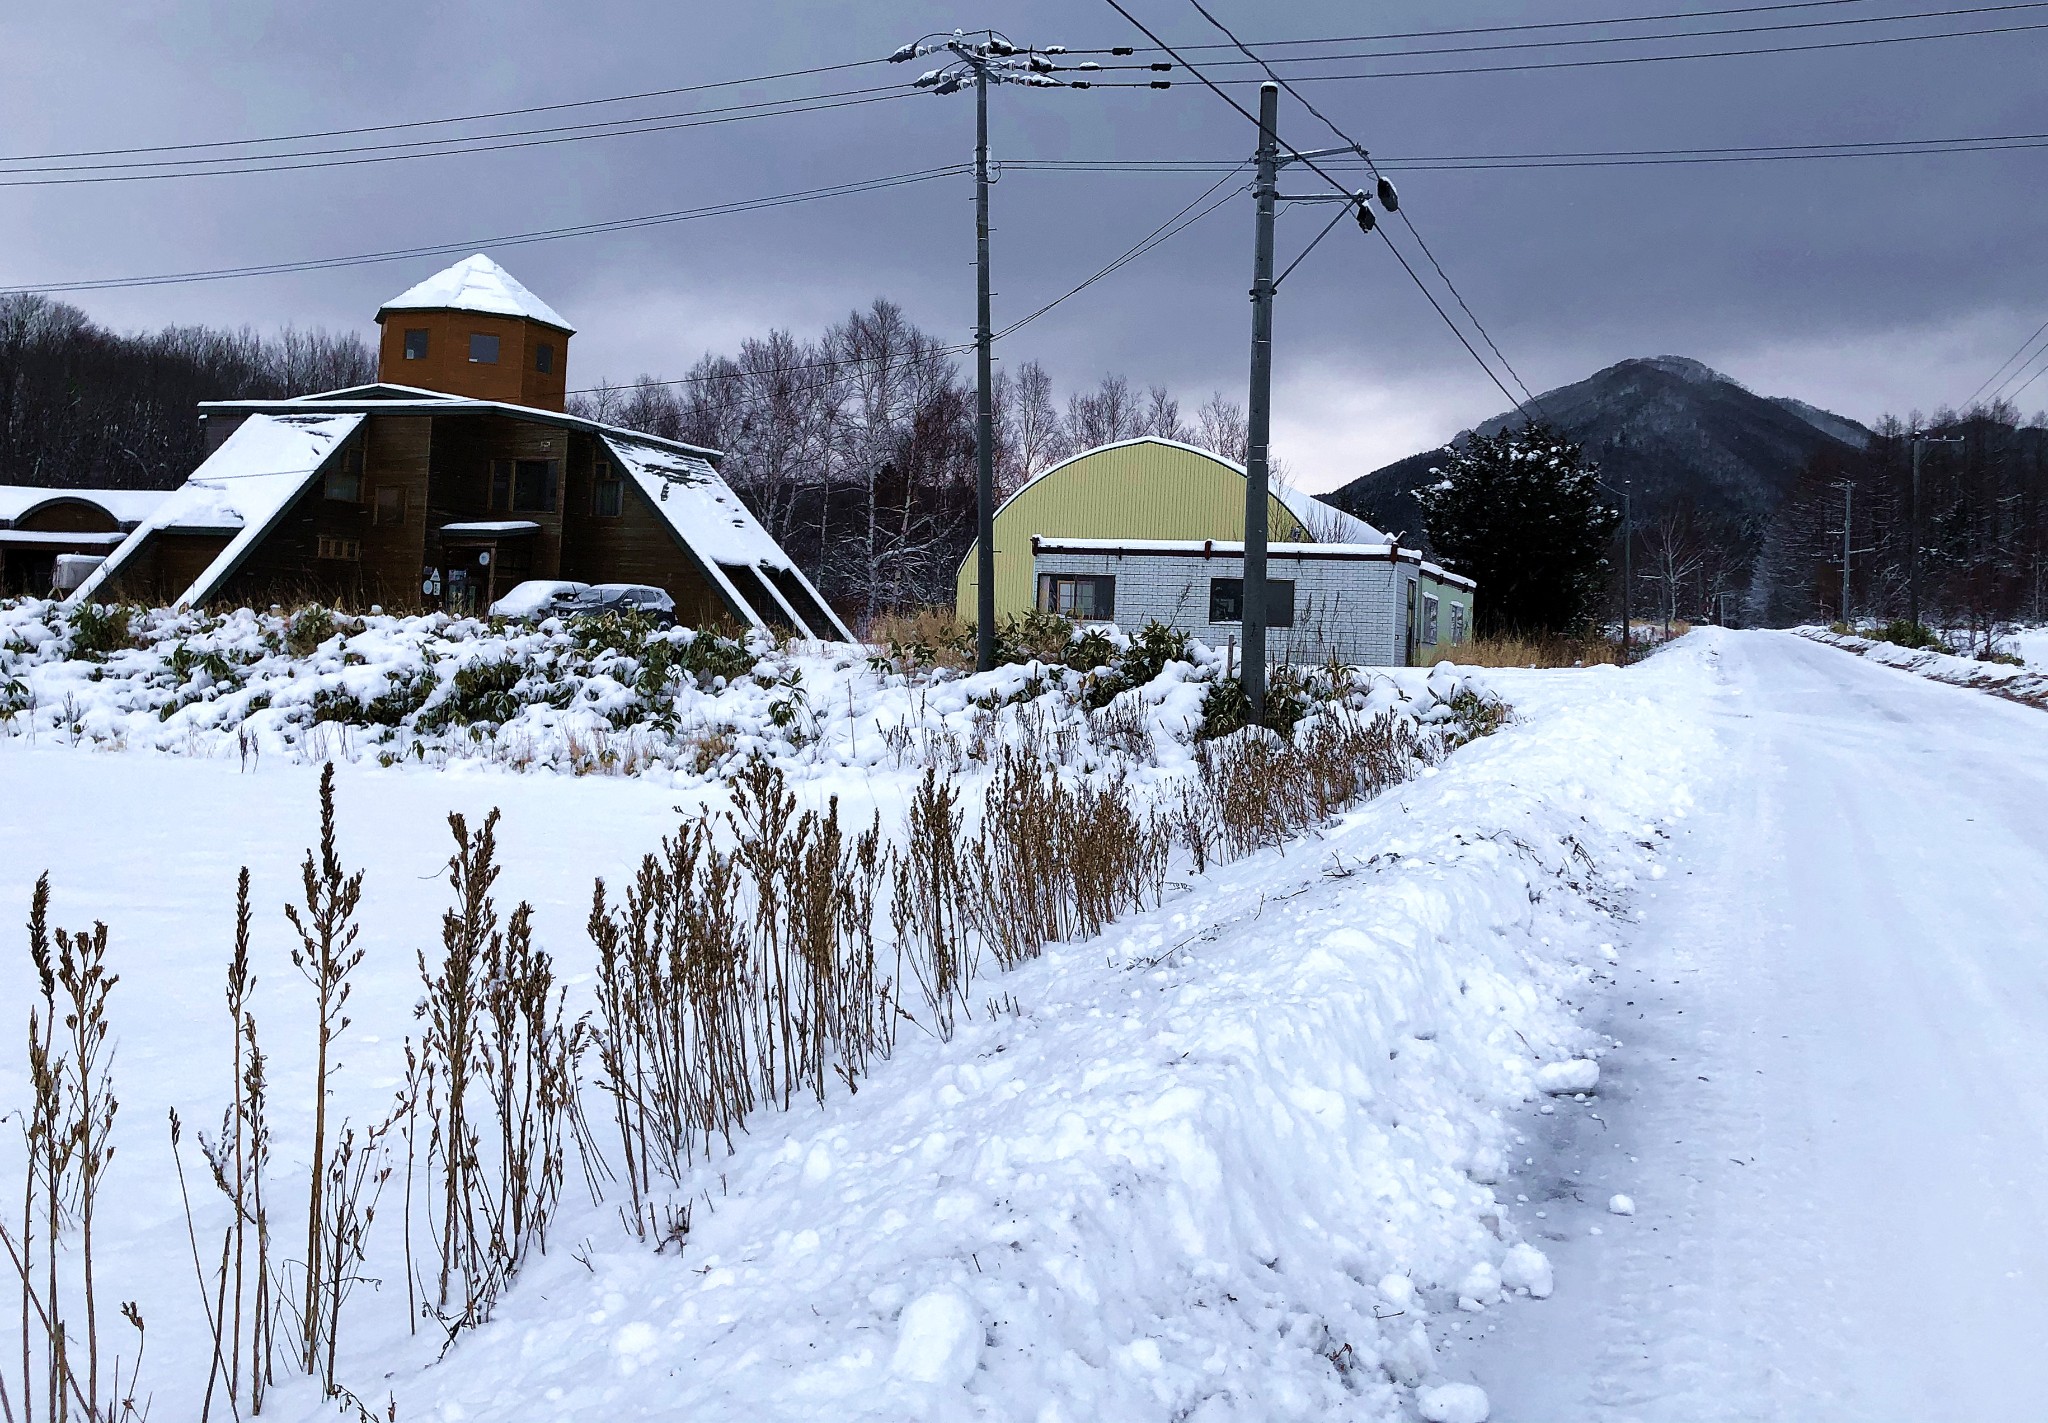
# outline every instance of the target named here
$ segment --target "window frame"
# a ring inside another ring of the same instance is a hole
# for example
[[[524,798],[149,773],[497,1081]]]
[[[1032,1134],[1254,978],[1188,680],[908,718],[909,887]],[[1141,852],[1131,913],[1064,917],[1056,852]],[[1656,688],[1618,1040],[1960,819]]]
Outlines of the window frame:
[[[555,513],[559,497],[559,466],[557,460],[545,459],[518,458],[509,462],[511,466],[510,499],[508,513]],[[535,472],[535,466],[542,481],[540,503],[526,501],[522,480]]]
[[[502,339],[498,334],[483,332],[470,332],[468,340],[468,363],[497,365],[501,363],[502,353]],[[481,348],[488,351],[488,355],[479,355],[480,343],[487,343]]]
[[[1438,595],[1426,592],[1421,595],[1422,607],[1420,641],[1421,645],[1434,647],[1438,644],[1441,631],[1441,600]]]
[[[322,499],[332,502],[361,505],[364,501],[365,462],[361,442],[355,442],[344,447],[335,457],[337,462],[327,470],[322,479]]]
[[[1061,572],[1043,572],[1038,575],[1037,604],[1040,611],[1052,612],[1078,621],[1111,622],[1115,616],[1116,575]],[[1087,590],[1089,607],[1084,610],[1081,605],[1084,585]],[[1068,606],[1061,606],[1062,589],[1069,595]]]
[[[1457,600],[1451,600],[1449,606],[1451,615],[1450,620],[1451,644],[1455,646],[1465,643],[1467,633],[1465,604]]]
[[[552,342],[543,341],[535,344],[534,368],[537,373],[552,374],[554,370],[554,362],[555,348]]]
[[[1210,625],[1242,624],[1243,596],[1243,577],[1212,577],[1210,581],[1209,620]],[[1270,628],[1291,629],[1295,624],[1297,608],[1297,579],[1267,579],[1267,613],[1266,626]],[[1284,609],[1280,606],[1284,591]]]
[[[409,516],[409,490],[404,484],[380,484],[371,489],[372,524],[379,527],[402,526]],[[386,494],[395,496],[395,512],[388,517],[385,499]]]
[[[622,516],[624,501],[624,481],[608,461],[597,461],[593,477],[591,499],[591,515],[596,518],[617,518]],[[611,507],[605,507],[608,501]]]
[[[431,328],[404,328],[402,339],[402,357],[403,361],[425,360],[429,358],[431,350]],[[417,338],[417,349],[415,349],[415,338]]]
[[[326,535],[317,535],[316,540],[316,561],[360,562],[362,556],[360,539]]]

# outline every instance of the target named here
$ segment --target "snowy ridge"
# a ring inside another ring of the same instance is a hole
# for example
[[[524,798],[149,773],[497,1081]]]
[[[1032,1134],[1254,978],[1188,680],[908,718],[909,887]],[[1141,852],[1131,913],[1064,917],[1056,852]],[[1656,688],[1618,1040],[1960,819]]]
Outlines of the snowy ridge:
[[[1872,661],[1949,684],[1972,687],[2027,704],[2048,709],[2048,671],[2036,665],[2013,665],[1982,661],[1930,649],[1912,649],[1888,642],[1835,633],[1827,628],[1810,626],[1793,629],[1798,635],[1848,651]]]
[[[1541,1070],[1600,1051],[1574,1014],[1605,972],[1609,908],[1649,866],[1647,821],[1686,813],[1688,760],[1668,748],[1705,742],[1650,673],[1581,674],[1584,704],[1508,729],[1337,825],[1319,842],[1242,861],[1091,943],[1065,948],[986,987],[1019,1005],[972,1024],[951,1043],[911,1042],[853,1098],[769,1120],[701,1176],[697,1215],[681,1261],[603,1246],[585,1266],[551,1255],[490,1324],[436,1368],[398,1375],[400,1415],[512,1419],[542,1400],[551,1418],[1150,1420],[1402,1419],[1484,1417],[1484,1395],[1439,1373],[1435,1320],[1551,1292],[1550,1266],[1498,1191],[1520,1144],[1513,1117],[1539,1096]],[[1695,673],[1682,651],[1666,655],[1665,675]]]

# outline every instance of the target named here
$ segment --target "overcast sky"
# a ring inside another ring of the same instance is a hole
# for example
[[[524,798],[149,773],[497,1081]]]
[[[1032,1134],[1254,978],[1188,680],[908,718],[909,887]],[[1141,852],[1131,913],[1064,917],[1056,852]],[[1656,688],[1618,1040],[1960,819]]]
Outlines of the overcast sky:
[[[1302,91],[1397,176],[1407,212],[1509,361],[1540,392],[1632,355],[1693,355],[1767,394],[1792,394],[1860,419],[1961,400],[2048,314],[2046,149],[1791,162],[1440,172],[1401,163],[1419,156],[1938,139],[2048,131],[2048,28],[1995,35],[1723,59],[1307,83]],[[0,288],[334,256],[437,243],[481,244],[578,327],[570,384],[680,373],[701,354],[780,325],[808,338],[852,307],[886,295],[943,338],[965,340],[973,320],[971,180],[964,178],[602,236],[496,248],[482,239],[917,171],[971,156],[972,98],[904,99],[692,129],[454,156],[235,176],[0,188]],[[961,3],[406,4],[361,0],[343,9],[246,3],[81,3],[0,10],[0,149],[18,155],[259,137],[551,104],[874,58],[929,30],[995,24],[1019,42],[1090,47],[1146,42],[1103,0]],[[1378,241],[1343,225],[1282,287],[1276,321],[1276,450],[1307,487],[1322,489],[1450,437],[1507,403]],[[1190,409],[1213,389],[1244,398],[1252,209],[1245,195],[1003,343],[1002,359],[1044,361],[1064,391],[1112,371],[1173,389]],[[995,191],[997,324],[1075,285],[1209,187],[1217,174],[1008,171]],[[1255,135],[1221,100],[1177,72],[1172,90],[996,91],[991,105],[998,159],[1238,159]],[[185,322],[372,328],[377,304],[451,260],[441,257],[257,278],[83,292],[63,298],[122,330]],[[1549,4],[1212,0],[1211,9],[1250,43],[1726,8],[1737,0],[1556,0]],[[2005,5],[1990,13],[1643,45],[1585,45],[1327,63],[1325,74],[1585,59],[2048,23],[2048,6]],[[1339,53],[1847,19],[1977,7],[1988,0],[1835,0],[1675,25],[1567,29],[1338,46]],[[918,66],[875,67],[444,130],[482,133],[906,82]],[[1219,40],[1187,0],[1123,0],[1173,44]],[[1281,216],[1280,261],[1291,261],[1330,211],[1299,206]],[[1337,141],[1289,97],[1282,134],[1303,148]],[[1243,103],[1257,102],[1244,69],[1216,67]],[[1405,229],[1395,237],[1433,281]],[[2048,405],[2048,378],[2022,404]]]

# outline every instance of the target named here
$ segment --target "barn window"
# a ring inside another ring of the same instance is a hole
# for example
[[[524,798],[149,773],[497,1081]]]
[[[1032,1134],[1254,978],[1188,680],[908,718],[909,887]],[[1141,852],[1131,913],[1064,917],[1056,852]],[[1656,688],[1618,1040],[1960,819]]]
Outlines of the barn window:
[[[480,333],[472,333],[469,338],[469,363],[497,364],[499,360],[500,338],[496,335]]]
[[[554,461],[522,459],[514,462],[511,508],[516,512],[551,512],[555,507],[556,469]]]
[[[1450,605],[1450,619],[1451,641],[1453,645],[1464,643],[1466,636],[1466,612],[1465,605],[1454,600]]]
[[[408,361],[426,359],[429,352],[429,329],[414,329],[404,330],[403,358]]]
[[[1244,596],[1242,578],[1212,578],[1210,584],[1209,623],[1237,623],[1242,621]],[[1295,607],[1295,579],[1268,579],[1266,585],[1267,627],[1290,628],[1294,625]]]
[[[387,485],[376,488],[374,498],[374,522],[378,525],[392,525],[401,524],[405,521],[407,505],[407,491],[403,485]]]
[[[535,371],[542,373],[551,373],[554,365],[554,346],[550,343],[542,342],[537,344],[535,352]]]
[[[320,536],[317,539],[316,557],[322,560],[360,561],[361,556],[360,540]]]
[[[597,465],[593,487],[592,510],[593,514],[600,517],[617,517],[622,513],[623,501],[623,483],[609,463],[600,461]]]
[[[1422,599],[1422,628],[1420,638],[1421,644],[1433,646],[1439,641],[1439,623],[1440,601],[1437,596],[1425,594]]]
[[[327,473],[323,485],[323,497],[329,500],[359,504],[362,500],[363,472],[363,449],[359,443],[344,450]]]
[[[1114,617],[1115,578],[1111,576],[1091,576],[1056,574],[1041,574],[1039,580],[1038,605],[1041,610],[1057,613],[1080,620],[1108,620]]]

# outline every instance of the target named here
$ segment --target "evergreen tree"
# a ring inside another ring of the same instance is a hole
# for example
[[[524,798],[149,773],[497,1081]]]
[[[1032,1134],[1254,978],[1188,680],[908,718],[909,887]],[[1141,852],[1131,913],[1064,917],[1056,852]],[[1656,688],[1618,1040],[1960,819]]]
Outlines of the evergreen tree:
[[[1578,633],[1591,620],[1609,574],[1608,549],[1621,514],[1604,500],[1594,466],[1585,461],[1580,445],[1543,425],[1489,435],[1474,435],[1432,470],[1432,482],[1416,491],[1428,539],[1444,565],[1477,581],[1476,622],[1481,633]]]

